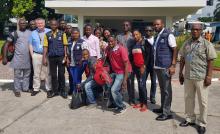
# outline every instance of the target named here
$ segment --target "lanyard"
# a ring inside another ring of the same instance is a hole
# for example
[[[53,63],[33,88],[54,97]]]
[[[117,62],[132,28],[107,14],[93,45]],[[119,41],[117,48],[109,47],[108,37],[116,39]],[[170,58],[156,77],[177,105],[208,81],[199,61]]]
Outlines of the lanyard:
[[[198,45],[199,43],[200,42],[196,43],[194,47],[193,47],[189,53],[192,54],[192,52],[196,49],[194,48],[198,48],[200,46]]]

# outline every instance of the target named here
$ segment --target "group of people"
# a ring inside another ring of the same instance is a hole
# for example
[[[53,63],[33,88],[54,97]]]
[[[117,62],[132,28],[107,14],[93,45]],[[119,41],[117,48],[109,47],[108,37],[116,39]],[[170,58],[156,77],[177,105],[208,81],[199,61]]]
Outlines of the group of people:
[[[45,84],[48,98],[60,95],[64,98],[80,90],[85,91],[88,105],[93,106],[97,106],[96,98],[96,94],[100,86],[94,79],[94,75],[96,72],[96,63],[100,58],[105,59],[110,67],[110,76],[113,81],[106,84],[109,94],[108,103],[107,107],[113,109],[116,114],[123,114],[126,110],[126,106],[123,101],[122,91],[128,90],[129,105],[141,112],[147,111],[148,107],[148,95],[146,85],[146,81],[149,75],[151,79],[151,87],[149,95],[149,100],[152,104],[156,103],[155,95],[156,93],[156,79],[158,79],[161,95],[161,107],[158,109],[153,109],[153,112],[161,114],[155,120],[164,121],[173,118],[171,111],[172,93],[172,77],[175,73],[178,52],[175,37],[168,29],[164,27],[164,23],[161,19],[157,19],[153,22],[153,26],[146,26],[143,33],[138,29],[132,29],[130,21],[124,21],[123,26],[123,32],[116,36],[112,34],[109,28],[104,29],[100,27],[93,28],[89,23],[84,26],[84,35],[81,36],[79,28],[73,28],[64,21],[50,20],[50,29],[45,28],[45,19],[39,18],[34,21],[31,21],[29,31],[27,28],[26,19],[19,19],[19,29],[11,34],[7,39],[6,45],[13,42],[15,49],[14,57],[11,62],[11,67],[14,68],[14,93],[16,97],[21,97],[21,91],[26,92],[30,92],[32,97],[40,93],[41,80],[45,80]],[[186,120],[179,125],[185,127],[196,123],[198,126],[198,132],[202,134],[206,132],[207,117],[208,87],[211,83],[212,73],[212,62],[216,57],[216,53],[213,45],[201,36],[202,28],[201,24],[193,24],[191,31],[192,37],[184,43],[179,52],[181,56],[180,64],[179,79],[180,83],[185,85],[185,108]],[[200,110],[200,114],[197,120],[194,112],[195,104],[195,93],[197,92]],[[69,91],[65,86],[65,66],[69,74]],[[139,100],[135,96],[135,86],[134,82],[136,76],[138,84]],[[86,80],[82,82],[82,76],[85,71],[87,75]],[[7,58],[4,57],[3,62],[7,64]],[[185,70],[183,75],[184,66]]]

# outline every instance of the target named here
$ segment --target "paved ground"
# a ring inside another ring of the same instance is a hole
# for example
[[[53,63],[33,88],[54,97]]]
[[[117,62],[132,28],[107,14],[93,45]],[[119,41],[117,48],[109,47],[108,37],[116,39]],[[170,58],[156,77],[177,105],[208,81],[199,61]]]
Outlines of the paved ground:
[[[56,97],[48,100],[45,93],[43,92],[33,98],[27,93],[22,93],[22,98],[15,98],[11,90],[13,86],[12,83],[0,83],[0,134],[74,134],[135,134],[175,134],[196,134],[196,129],[191,127],[185,128],[181,128],[178,126],[179,122],[183,120],[184,107],[183,98],[184,97],[183,90],[184,87],[175,82],[173,84],[173,102],[172,109],[176,114],[173,120],[162,122],[154,121],[157,115],[150,111],[152,108],[159,107],[157,106],[150,105],[150,110],[147,112],[142,113],[129,107],[126,113],[119,116],[113,115],[112,111],[103,110],[98,108],[89,108],[85,107],[75,110],[71,110],[67,107],[71,100],[65,100],[60,97]],[[208,121],[207,134],[220,134],[220,98],[219,100],[220,92],[220,82],[214,82],[210,88],[209,101]],[[157,102],[160,102],[159,91],[157,89]],[[198,111],[198,106],[195,110]]]

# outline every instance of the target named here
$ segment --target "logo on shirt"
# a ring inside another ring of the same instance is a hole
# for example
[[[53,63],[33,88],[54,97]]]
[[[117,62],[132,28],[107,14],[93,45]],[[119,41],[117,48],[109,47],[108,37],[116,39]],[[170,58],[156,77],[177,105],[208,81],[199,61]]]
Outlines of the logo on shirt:
[[[165,40],[163,39],[161,39],[160,43],[165,43]]]

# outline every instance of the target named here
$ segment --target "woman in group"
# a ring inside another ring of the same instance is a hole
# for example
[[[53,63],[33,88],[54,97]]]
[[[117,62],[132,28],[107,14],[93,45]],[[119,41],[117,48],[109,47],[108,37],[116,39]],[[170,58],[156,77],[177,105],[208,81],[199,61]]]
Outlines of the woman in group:
[[[103,30],[103,40],[106,42],[108,42],[108,38],[111,36],[112,32],[110,28],[107,28]]]
[[[69,78],[69,82],[70,86],[69,95],[70,95],[74,92],[75,92],[78,87],[79,89],[79,85],[81,84],[83,69],[84,71],[82,64],[81,66],[82,60],[82,51],[83,49],[87,49],[88,47],[86,43],[83,39],[80,38],[80,32],[78,28],[73,28],[71,32],[71,36],[72,42],[69,44],[68,49],[69,53],[67,61],[68,71],[70,77]]]
[[[101,54],[103,58],[105,50],[105,49],[108,45],[107,42],[104,41],[102,35],[101,29],[99,28],[98,28],[94,30],[94,35],[99,39]]]
[[[146,65],[148,62],[149,58],[148,54],[149,55],[148,49],[145,43],[145,41],[142,36],[140,31],[138,30],[134,30],[133,32],[134,40],[135,40],[133,45],[132,48],[132,61],[134,66],[133,70],[138,82],[139,96],[139,103],[138,103],[132,107],[135,108],[140,108],[140,111],[143,112],[147,110],[147,97],[146,80]]]

